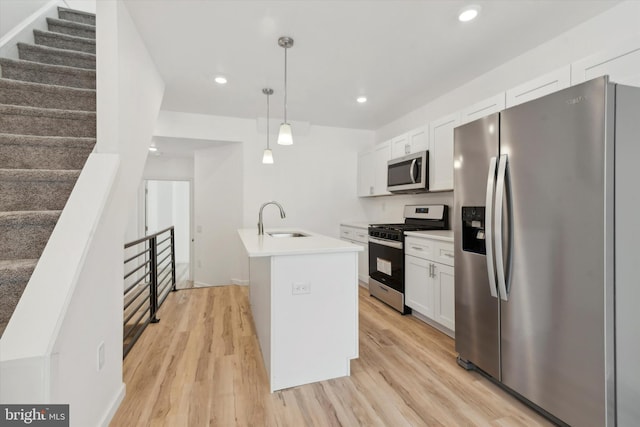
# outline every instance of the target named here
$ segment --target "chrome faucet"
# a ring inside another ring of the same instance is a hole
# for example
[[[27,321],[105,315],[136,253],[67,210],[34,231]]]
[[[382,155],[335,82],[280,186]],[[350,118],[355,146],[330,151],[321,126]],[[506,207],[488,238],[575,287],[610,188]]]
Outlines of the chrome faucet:
[[[278,202],[274,201],[263,203],[259,210],[258,232],[259,236],[264,234],[263,219],[263,211],[264,207],[270,204],[274,204],[275,205],[279,208],[280,212],[280,216],[284,219],[286,215],[283,208]]]

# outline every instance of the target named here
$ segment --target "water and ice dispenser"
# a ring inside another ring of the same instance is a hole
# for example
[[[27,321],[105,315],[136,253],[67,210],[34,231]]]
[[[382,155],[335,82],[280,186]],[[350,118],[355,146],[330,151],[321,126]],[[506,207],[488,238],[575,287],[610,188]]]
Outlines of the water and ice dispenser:
[[[485,235],[485,209],[484,205],[479,207],[462,207],[462,249],[465,251],[482,254],[486,254]]]

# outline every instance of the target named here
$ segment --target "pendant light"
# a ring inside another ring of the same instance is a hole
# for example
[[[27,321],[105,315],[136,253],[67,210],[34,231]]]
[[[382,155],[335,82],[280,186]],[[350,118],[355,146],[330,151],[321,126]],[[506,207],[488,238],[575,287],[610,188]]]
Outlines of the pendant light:
[[[278,39],[279,46],[284,48],[285,52],[284,73],[284,122],[280,126],[279,132],[278,139],[277,143],[281,145],[293,145],[291,125],[287,121],[287,49],[292,47],[294,43],[293,39],[285,36]]]
[[[269,96],[273,94],[273,89],[269,88],[263,88],[262,91],[267,97],[267,148],[264,150],[262,162],[264,164],[273,164],[274,162],[272,150],[270,149],[269,140],[270,135],[269,128]]]

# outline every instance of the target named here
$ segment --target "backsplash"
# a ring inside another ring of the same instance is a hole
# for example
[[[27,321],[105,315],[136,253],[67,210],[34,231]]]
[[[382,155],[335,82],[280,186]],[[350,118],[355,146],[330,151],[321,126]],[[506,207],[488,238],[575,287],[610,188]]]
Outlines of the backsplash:
[[[449,206],[449,218],[450,228],[453,229],[453,220],[452,216],[453,206],[453,190],[446,192],[440,192],[416,194],[394,195],[375,197],[368,197],[359,199],[365,213],[367,221],[371,223],[398,222],[403,222],[403,210],[405,205],[422,204],[444,204]]]

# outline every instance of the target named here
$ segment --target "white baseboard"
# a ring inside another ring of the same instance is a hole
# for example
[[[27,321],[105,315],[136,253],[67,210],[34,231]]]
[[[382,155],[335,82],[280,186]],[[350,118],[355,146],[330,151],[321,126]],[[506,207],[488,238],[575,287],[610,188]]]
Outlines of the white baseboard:
[[[250,280],[238,279],[231,279],[232,284],[239,285],[248,286],[250,282],[248,281]]]
[[[112,401],[107,411],[103,417],[99,425],[104,427],[108,427],[116,413],[126,394],[126,386],[123,382],[120,389]]]
[[[413,310],[412,311],[411,315],[432,327],[454,339],[455,339],[455,332],[444,326],[439,324],[420,313]]]

